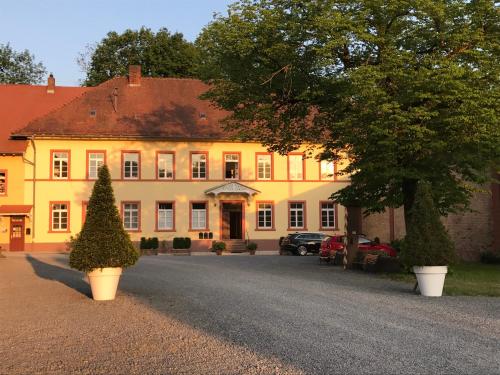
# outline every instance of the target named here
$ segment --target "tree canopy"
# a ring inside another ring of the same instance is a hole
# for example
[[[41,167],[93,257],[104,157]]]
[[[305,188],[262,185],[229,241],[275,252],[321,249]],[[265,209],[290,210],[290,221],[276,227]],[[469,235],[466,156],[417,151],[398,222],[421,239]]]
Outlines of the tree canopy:
[[[378,0],[355,1],[351,0],[243,0],[229,7],[227,15],[218,14],[197,39],[202,61],[200,68],[201,77],[213,85],[205,97],[233,114],[223,124],[229,130],[235,130],[242,139],[260,141],[271,150],[285,154],[305,144],[321,144],[323,159],[336,160],[347,154],[350,164],[339,173],[349,175],[352,183],[331,197],[343,204],[364,206],[369,213],[404,205],[407,215],[412,205],[419,180],[431,181],[433,197],[440,212],[444,214],[467,206],[475,183],[486,182],[500,153],[499,107],[500,14],[492,1]]]
[[[0,83],[9,84],[37,84],[41,83],[46,73],[46,70],[43,64],[35,61],[35,56],[31,54],[28,50],[17,52],[8,44],[4,45],[0,43]]]
[[[109,32],[97,45],[89,47],[80,55],[77,61],[86,74],[84,85],[89,86],[94,86],[117,76],[123,76],[127,74],[129,65],[142,65],[142,75],[152,77],[191,77],[195,75],[198,57],[196,47],[191,43],[185,40],[181,33],[171,33],[163,27],[157,33],[148,28],[143,27],[139,30],[127,30],[120,34],[116,32]]]

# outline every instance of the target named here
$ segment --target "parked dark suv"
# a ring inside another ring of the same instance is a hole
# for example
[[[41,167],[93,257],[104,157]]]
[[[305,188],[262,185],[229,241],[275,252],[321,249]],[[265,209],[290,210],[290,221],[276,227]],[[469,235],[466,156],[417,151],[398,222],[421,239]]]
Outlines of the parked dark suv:
[[[311,232],[295,232],[297,233],[290,234],[282,239],[280,243],[280,248],[281,252],[287,251],[291,252],[295,255],[299,255],[304,256],[308,253],[319,253],[320,247],[323,239],[329,236],[323,233]]]

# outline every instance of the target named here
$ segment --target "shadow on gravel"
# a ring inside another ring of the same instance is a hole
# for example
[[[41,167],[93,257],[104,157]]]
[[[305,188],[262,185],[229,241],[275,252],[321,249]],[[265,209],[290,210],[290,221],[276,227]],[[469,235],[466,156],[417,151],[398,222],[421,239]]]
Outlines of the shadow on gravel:
[[[37,276],[47,280],[57,281],[69,287],[90,298],[91,298],[91,293],[89,285],[81,279],[81,273],[65,268],[46,263],[27,254],[26,258],[33,268]]]

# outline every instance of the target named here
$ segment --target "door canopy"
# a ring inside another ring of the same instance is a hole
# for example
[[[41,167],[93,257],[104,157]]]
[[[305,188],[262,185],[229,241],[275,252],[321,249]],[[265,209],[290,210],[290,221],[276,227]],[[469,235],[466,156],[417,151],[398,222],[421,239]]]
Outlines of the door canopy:
[[[261,193],[257,190],[236,182],[231,182],[211,188],[205,191],[205,194],[216,198],[221,195],[241,195],[245,196],[248,202],[255,194]]]

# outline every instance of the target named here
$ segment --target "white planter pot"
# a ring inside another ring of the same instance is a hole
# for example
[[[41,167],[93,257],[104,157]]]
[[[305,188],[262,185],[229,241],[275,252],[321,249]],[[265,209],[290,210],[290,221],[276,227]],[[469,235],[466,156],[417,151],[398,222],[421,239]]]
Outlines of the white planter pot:
[[[413,271],[416,275],[421,295],[429,297],[437,297],[442,296],[442,294],[445,278],[447,271],[447,266],[414,266]]]
[[[93,299],[99,301],[109,300],[113,300],[115,297],[121,273],[122,273],[122,268],[118,267],[110,267],[108,268],[102,268],[95,269],[88,273],[87,274],[92,291]]]

